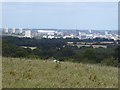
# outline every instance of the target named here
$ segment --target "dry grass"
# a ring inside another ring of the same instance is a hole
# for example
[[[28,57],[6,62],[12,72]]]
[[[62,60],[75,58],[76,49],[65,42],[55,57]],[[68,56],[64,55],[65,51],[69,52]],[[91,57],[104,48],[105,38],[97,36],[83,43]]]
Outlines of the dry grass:
[[[15,58],[3,58],[3,83],[2,81],[3,88],[117,88],[118,86],[118,69],[113,67],[101,66],[97,65],[93,65],[77,63],[65,62],[58,64],[54,62],[50,61],[36,60],[31,60]]]

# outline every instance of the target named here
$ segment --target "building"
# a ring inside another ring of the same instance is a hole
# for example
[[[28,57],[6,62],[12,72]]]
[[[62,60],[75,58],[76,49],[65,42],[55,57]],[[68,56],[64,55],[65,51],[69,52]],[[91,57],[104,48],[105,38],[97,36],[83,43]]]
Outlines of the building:
[[[19,33],[22,33],[23,32],[22,28],[19,28]]]
[[[25,36],[23,37],[31,38],[32,37],[31,32],[31,30],[25,30]]]
[[[12,33],[15,33],[16,32],[16,28],[13,28],[12,31]]]
[[[38,33],[50,35],[54,35],[55,33],[55,31],[49,30],[38,30]]]
[[[89,31],[90,35],[92,32],[90,29]]]
[[[5,28],[4,31],[4,33],[9,33],[9,32],[8,28]]]
[[[105,35],[107,36],[108,35],[108,31],[105,31]]]

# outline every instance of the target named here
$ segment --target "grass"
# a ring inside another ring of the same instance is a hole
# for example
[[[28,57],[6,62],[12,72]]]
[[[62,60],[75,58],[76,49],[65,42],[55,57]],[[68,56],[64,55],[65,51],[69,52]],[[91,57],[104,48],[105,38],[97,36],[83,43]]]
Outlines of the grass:
[[[2,58],[2,69],[3,75],[2,79],[3,79],[2,83],[2,87],[5,88],[117,88],[118,86],[118,68],[107,66],[92,65],[79,63],[65,62],[59,64],[51,61],[35,60],[22,59],[18,58],[4,58],[6,57]]]

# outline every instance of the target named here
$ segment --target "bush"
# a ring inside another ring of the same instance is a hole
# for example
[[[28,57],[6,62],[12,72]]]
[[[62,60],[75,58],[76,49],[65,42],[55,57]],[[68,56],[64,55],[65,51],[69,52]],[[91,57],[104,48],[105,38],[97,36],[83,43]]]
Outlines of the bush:
[[[88,60],[86,61],[90,60],[90,62],[97,62],[95,61],[96,57],[95,53],[93,49],[86,49],[84,53],[82,54],[82,58]]]
[[[36,55],[29,55],[27,56],[26,57],[26,58],[35,59],[39,59],[40,57]]]
[[[102,65],[115,66],[115,67],[118,66],[118,60],[116,60],[112,57],[110,58],[105,59],[102,61],[101,62]]]

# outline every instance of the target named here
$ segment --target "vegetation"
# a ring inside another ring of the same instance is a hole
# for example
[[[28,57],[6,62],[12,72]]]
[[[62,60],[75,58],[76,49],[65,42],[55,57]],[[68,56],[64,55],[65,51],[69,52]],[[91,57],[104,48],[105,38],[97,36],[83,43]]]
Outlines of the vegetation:
[[[74,42],[72,43],[81,42],[97,42],[99,45],[99,42],[104,41],[110,41],[106,39],[98,39],[98,38],[93,40],[89,39],[85,40],[73,39],[37,39],[10,37],[2,37],[2,53],[3,57],[2,62],[3,71],[2,69],[3,75],[2,84],[3,88],[96,88],[117,88],[118,86],[118,67],[117,69],[118,64],[120,47],[115,44],[113,46],[112,44],[107,47],[109,48],[101,48],[83,47],[79,48],[75,46],[69,46],[68,47],[67,42]],[[64,62],[53,62],[54,59],[56,59]],[[33,49],[29,48],[31,47],[36,47]]]
[[[118,55],[120,50],[120,46],[115,45],[117,44],[112,44],[108,45],[108,48],[101,48],[83,47],[79,48],[75,46],[69,46],[68,47],[67,42],[71,41],[75,43],[79,41],[79,42],[81,41],[78,39],[37,39],[31,38],[33,39],[28,38],[24,38],[10,37],[3,37],[2,47],[3,45],[2,52],[3,56],[8,57],[18,57],[31,58],[48,59],[54,57],[56,59],[62,60],[63,61],[67,61],[87,63],[100,63],[105,65],[116,66],[114,67],[118,66],[118,59],[120,55]],[[84,40],[85,42],[91,42],[107,41],[107,39],[93,39],[95,40],[87,39],[89,40]],[[37,47],[34,49],[20,47],[22,46],[33,47]],[[83,40],[81,40],[82,42]],[[112,41],[111,39],[110,41]]]
[[[7,58],[3,57],[3,63],[2,67],[3,67],[2,73],[3,71],[2,83],[2,87],[5,88],[117,88],[118,86],[118,70],[116,67],[106,66],[97,65],[91,64],[74,63],[70,62],[64,62],[56,63],[48,60],[46,61],[38,59],[33,59],[15,58]]]
[[[120,50],[120,46],[114,45],[109,45],[109,47],[107,48],[101,48],[83,47],[79,48],[75,46],[69,46],[68,47],[67,42],[71,41],[75,43],[79,41],[80,43],[81,41],[83,42],[83,40],[75,39],[37,39],[31,38],[33,39],[28,38],[24,38],[10,37],[3,37],[2,48],[2,52],[3,56],[8,57],[18,57],[31,58],[48,59],[53,57],[62,61],[69,61],[76,62],[81,63],[79,62],[86,63],[93,63],[93,64],[97,63],[105,65],[116,66],[114,67],[118,66],[118,59],[120,55],[118,55]],[[101,39],[95,38],[97,39],[92,40],[90,39],[84,40],[84,42],[98,42],[98,43],[102,41],[111,41],[113,40]],[[22,46],[33,47],[37,47],[34,49],[20,47]]]

